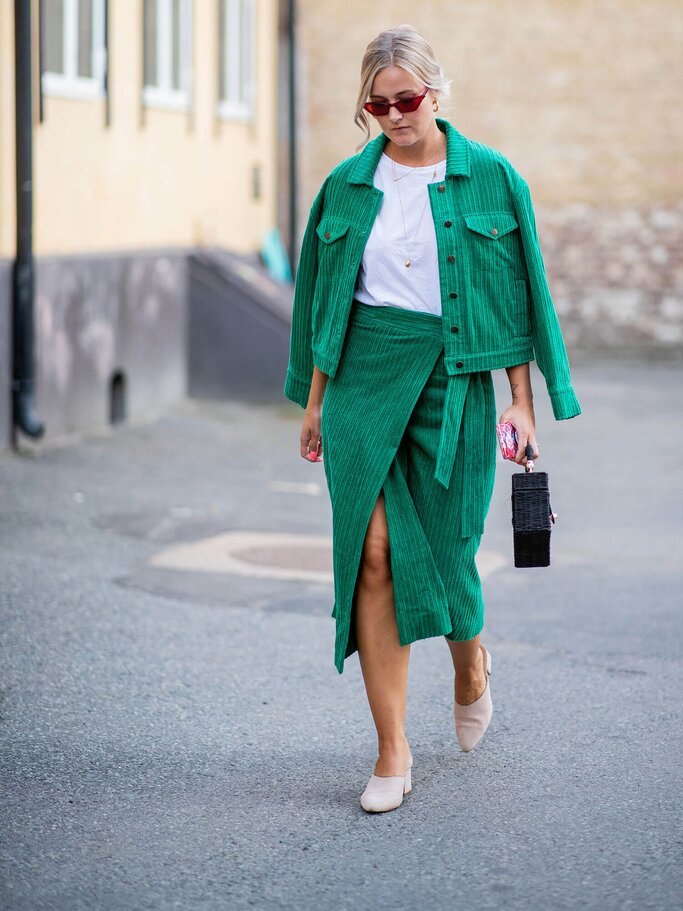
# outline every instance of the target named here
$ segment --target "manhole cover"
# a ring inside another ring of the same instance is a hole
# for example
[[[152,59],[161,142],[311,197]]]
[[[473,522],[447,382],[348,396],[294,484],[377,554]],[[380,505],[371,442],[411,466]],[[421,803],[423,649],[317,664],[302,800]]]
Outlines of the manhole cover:
[[[316,572],[323,571],[332,572],[332,553],[331,546],[323,546],[316,544],[305,547],[298,545],[283,545],[279,547],[270,546],[245,548],[234,551],[233,556],[248,563],[290,569],[300,569],[310,572]]]
[[[170,546],[150,558],[148,564],[156,567],[199,572],[226,573],[284,579],[296,579],[332,583],[332,539],[328,537],[287,534],[231,531],[191,542]]]

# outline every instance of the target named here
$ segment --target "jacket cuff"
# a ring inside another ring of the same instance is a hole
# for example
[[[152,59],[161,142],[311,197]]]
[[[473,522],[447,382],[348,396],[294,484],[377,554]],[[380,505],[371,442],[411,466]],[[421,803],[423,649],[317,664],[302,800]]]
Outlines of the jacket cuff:
[[[565,420],[580,415],[582,412],[579,402],[571,385],[559,389],[548,392],[550,399],[555,420]]]
[[[284,394],[286,398],[298,404],[303,408],[306,409],[310,392],[311,380],[306,381],[301,379],[295,375],[291,368],[288,367],[284,385]]]

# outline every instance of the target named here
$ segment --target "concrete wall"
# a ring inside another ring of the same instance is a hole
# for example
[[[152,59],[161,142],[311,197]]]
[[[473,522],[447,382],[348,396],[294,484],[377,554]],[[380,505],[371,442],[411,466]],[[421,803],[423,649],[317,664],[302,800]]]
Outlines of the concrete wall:
[[[268,275],[256,257],[237,256],[226,251],[205,249],[191,254],[188,260],[188,394],[193,397],[224,399],[228,397],[248,401],[283,401],[283,387],[289,356],[293,287],[288,284],[277,283]]]
[[[75,431],[99,429],[110,424],[110,396],[112,375],[121,370],[125,378],[127,416],[131,419],[178,400],[185,394],[187,382],[185,349],[187,332],[186,251],[155,251],[142,254],[117,254],[86,257],[41,258],[37,261],[35,322],[36,402],[38,415],[47,427],[43,442]]]
[[[12,422],[11,375],[12,327],[11,311],[12,291],[12,262],[0,260],[0,451],[10,446],[11,442]]]
[[[71,433],[96,431],[117,422],[112,413],[114,375],[123,376],[125,409],[119,420],[144,418],[188,396],[281,402],[289,349],[293,287],[273,280],[256,254],[242,255],[218,249],[180,249],[70,257],[40,257],[36,263],[35,336],[36,412],[46,428],[44,436],[36,441],[16,431],[20,448],[35,448]],[[10,337],[11,263],[0,261],[0,451],[12,446]]]

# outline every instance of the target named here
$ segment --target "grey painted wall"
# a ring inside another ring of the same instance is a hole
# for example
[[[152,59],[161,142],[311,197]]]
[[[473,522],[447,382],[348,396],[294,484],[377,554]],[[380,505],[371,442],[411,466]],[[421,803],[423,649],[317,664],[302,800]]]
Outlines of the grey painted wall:
[[[44,441],[72,432],[102,428],[111,423],[110,409],[112,377],[119,370],[124,378],[126,416],[131,418],[178,400],[186,391],[187,252],[183,251],[155,251],[146,253],[40,258],[36,263],[35,331],[36,405],[38,415],[45,425]],[[0,315],[0,328],[7,323]]]
[[[11,317],[12,305],[12,261],[0,260],[0,451],[11,445],[12,422],[11,379],[11,369],[12,321]]]
[[[188,394],[194,397],[223,399],[227,396],[244,400],[283,401],[283,389],[289,354],[293,291],[292,285],[280,285],[271,279],[255,257],[238,256],[219,249],[208,249],[193,253],[188,259],[189,317],[188,352]]]
[[[37,445],[72,432],[97,430],[111,424],[112,377],[119,371],[125,379],[126,418],[134,418],[164,407],[188,395],[216,398],[233,397],[283,401],[283,387],[288,357],[293,286],[273,282],[257,256],[238,256],[219,249],[192,250],[177,249],[84,256],[42,257],[36,261],[35,331],[36,403],[37,416],[45,425],[45,436],[35,441],[19,434],[21,445]],[[0,450],[11,447],[11,262],[0,262]]]

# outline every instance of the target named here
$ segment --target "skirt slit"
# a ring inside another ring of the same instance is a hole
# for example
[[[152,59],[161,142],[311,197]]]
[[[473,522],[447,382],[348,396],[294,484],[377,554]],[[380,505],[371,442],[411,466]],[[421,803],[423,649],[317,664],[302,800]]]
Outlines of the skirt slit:
[[[357,648],[354,627],[354,606],[363,547],[370,519],[380,493],[384,493],[397,624],[401,645],[439,634],[458,640],[476,636],[484,622],[480,580],[474,560],[481,534],[462,535],[463,490],[475,477],[475,469],[468,469],[464,454],[467,428],[480,428],[482,434],[495,433],[495,405],[489,373],[455,377],[457,381],[474,387],[461,397],[465,407],[477,408],[477,414],[451,416],[459,441],[448,488],[433,478],[448,378],[444,367],[441,317],[389,306],[377,307],[354,301],[342,355],[335,377],[329,377],[323,401],[321,428],[325,470],[333,517],[333,560],[335,601],[332,615],[336,620],[335,667],[342,674],[344,662]],[[483,457],[474,466],[489,498],[496,456],[482,440]]]

